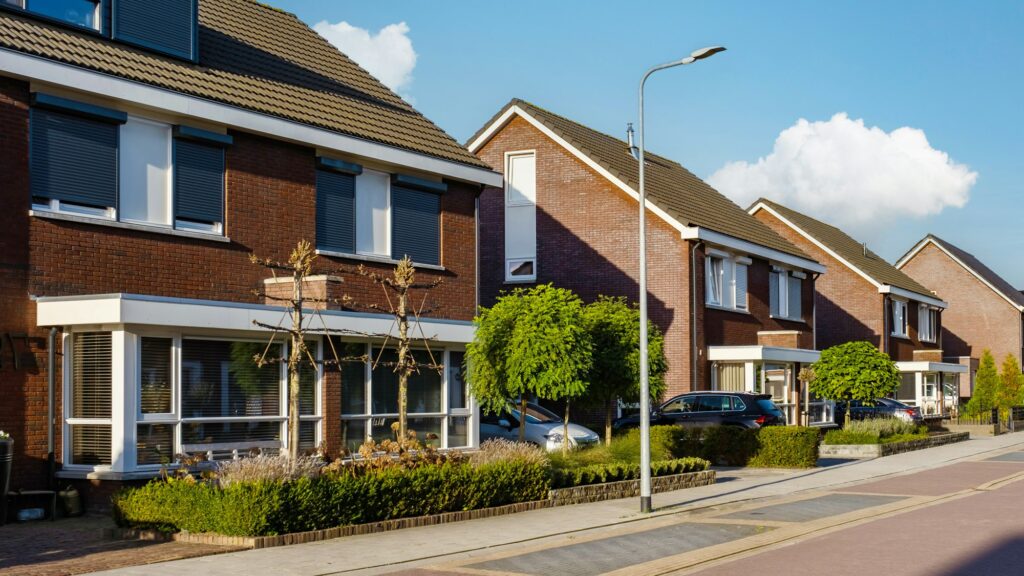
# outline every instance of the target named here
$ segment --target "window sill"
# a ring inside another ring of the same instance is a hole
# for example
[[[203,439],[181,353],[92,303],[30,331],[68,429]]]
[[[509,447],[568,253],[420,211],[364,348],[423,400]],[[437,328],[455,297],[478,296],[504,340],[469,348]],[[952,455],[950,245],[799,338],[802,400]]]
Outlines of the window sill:
[[[706,308],[716,310],[735,313],[740,314],[750,315],[751,314],[749,310],[743,309],[730,308],[722,306],[711,304],[706,303],[705,306]]]
[[[892,333],[889,335],[893,338],[897,338],[902,340],[911,341],[913,340],[908,336],[910,335]]]
[[[317,249],[315,254],[332,257],[368,262],[388,264],[397,264],[401,261],[387,257],[375,256],[334,251],[330,250]],[[445,266],[412,262],[416,268],[423,269],[441,271],[446,271]]]
[[[504,279],[504,284],[527,284],[536,283],[537,281],[536,276],[531,278],[509,279]]]
[[[779,320],[804,324],[807,324],[805,320],[801,318],[792,318],[780,316],[770,315],[770,319]]]
[[[166,227],[118,221],[103,218],[34,209],[29,211],[29,215],[34,217],[103,226],[114,228],[189,238],[206,240],[215,242],[230,243],[230,237],[209,233],[176,229]]]
[[[65,469],[57,472],[56,477],[63,479],[113,480],[144,480],[153,478],[160,475],[160,470],[156,469],[130,472],[118,472],[107,470],[77,469]]]

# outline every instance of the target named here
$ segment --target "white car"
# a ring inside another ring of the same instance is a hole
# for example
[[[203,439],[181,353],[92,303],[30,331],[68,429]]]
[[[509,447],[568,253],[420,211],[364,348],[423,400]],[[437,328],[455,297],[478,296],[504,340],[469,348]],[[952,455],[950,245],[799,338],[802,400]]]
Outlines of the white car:
[[[526,403],[526,416],[525,441],[543,447],[549,451],[554,451],[562,448],[564,441],[564,425],[561,417],[535,403]],[[519,440],[520,413],[518,405],[510,406],[499,414],[482,414],[480,429],[480,440],[499,438],[515,441]],[[590,429],[570,422],[568,426],[570,447],[579,447],[597,444],[600,439],[599,435]]]

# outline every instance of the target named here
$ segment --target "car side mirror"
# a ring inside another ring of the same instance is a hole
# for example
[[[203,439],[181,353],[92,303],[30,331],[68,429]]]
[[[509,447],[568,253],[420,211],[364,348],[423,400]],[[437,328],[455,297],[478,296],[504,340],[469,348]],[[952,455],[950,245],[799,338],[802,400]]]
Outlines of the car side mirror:
[[[510,430],[512,429],[512,426],[509,420],[503,418],[498,421],[499,426],[503,427]]]

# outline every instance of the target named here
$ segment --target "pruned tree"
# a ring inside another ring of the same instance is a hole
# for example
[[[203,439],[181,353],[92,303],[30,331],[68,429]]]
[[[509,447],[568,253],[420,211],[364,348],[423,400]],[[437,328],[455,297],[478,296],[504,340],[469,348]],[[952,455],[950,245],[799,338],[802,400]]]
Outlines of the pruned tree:
[[[963,409],[966,416],[976,416],[989,413],[993,407],[996,407],[996,397],[1000,382],[1000,378],[996,366],[995,358],[989,349],[984,349],[975,379],[975,386],[971,398]]]
[[[868,342],[856,341],[834,346],[823,351],[819,360],[812,365],[814,376],[809,383],[809,391],[822,398],[846,403],[845,425],[850,423],[850,402],[856,400],[870,403],[879,398],[888,396],[896,391],[901,383],[898,369],[890,357]]]
[[[624,298],[602,297],[584,307],[584,321],[592,341],[592,365],[589,375],[589,385],[583,400],[583,404],[603,409],[605,413],[605,443],[611,445],[612,425],[616,404],[619,399],[628,402],[637,402],[640,398],[640,328],[639,310],[634,306],[629,306]],[[653,401],[660,397],[665,389],[664,375],[668,367],[664,352],[664,341],[662,333],[653,322],[648,322],[648,362],[650,395]]]
[[[260,290],[254,292],[257,296],[286,304],[287,327],[284,316],[278,326],[254,320],[253,325],[272,331],[272,335],[263,351],[253,357],[256,367],[280,363],[286,364],[288,377],[288,455],[295,459],[299,454],[299,439],[301,376],[303,367],[338,366],[345,362],[367,362],[368,355],[340,356],[330,336],[347,335],[382,340],[381,352],[393,339],[398,351],[396,362],[383,361],[379,355],[373,364],[392,367],[399,376],[399,443],[407,440],[406,414],[408,376],[424,367],[441,371],[444,366],[432,360],[428,363],[418,363],[410,352],[415,328],[419,328],[422,342],[429,341],[419,324],[419,318],[424,313],[425,297],[418,308],[411,307],[410,290],[435,287],[440,281],[424,285],[414,284],[415,268],[408,256],[399,262],[391,276],[380,275],[360,266],[356,269],[335,271],[367,277],[384,288],[387,305],[355,303],[347,294],[337,298],[307,296],[302,290],[308,276],[326,273],[314,271],[317,254],[308,241],[302,239],[285,262],[261,258],[252,253],[249,261],[270,271],[275,279],[281,275],[292,280],[292,294],[286,297]],[[352,330],[329,328],[317,309],[309,309],[317,304],[348,308],[359,307],[388,313],[395,319],[391,330],[380,333],[370,333]],[[307,346],[308,336],[323,335],[330,346],[332,359],[318,361]],[[283,357],[272,356],[274,343],[279,332],[289,336],[288,355]],[[319,327],[312,322],[313,317],[320,318]],[[416,320],[415,326],[410,324],[410,315]],[[398,299],[393,304],[392,295]]]
[[[569,448],[568,413],[570,402],[584,394],[592,362],[592,341],[584,323],[582,301],[571,291],[547,285],[540,285],[530,289],[517,289],[500,297],[492,308],[482,308],[475,319],[476,333],[466,352],[470,390],[485,412],[499,412],[507,407],[511,399],[518,398],[520,418],[519,439],[525,441],[525,421],[527,396],[532,394],[544,399],[566,401],[566,416],[563,429],[563,451]]]
[[[1021,405],[1022,395],[1024,391],[1024,376],[1021,372],[1020,363],[1014,355],[1007,354],[1000,369],[999,378],[999,386],[997,390],[995,403],[1004,417],[1009,417],[1011,407]]]

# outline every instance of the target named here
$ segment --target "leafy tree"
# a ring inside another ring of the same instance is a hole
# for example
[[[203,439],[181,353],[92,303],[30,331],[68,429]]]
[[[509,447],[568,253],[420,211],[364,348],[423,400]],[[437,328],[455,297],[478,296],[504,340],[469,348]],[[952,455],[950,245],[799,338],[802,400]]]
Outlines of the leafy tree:
[[[887,396],[895,392],[900,384],[900,375],[895,363],[885,354],[868,342],[858,341],[834,346],[823,351],[819,360],[812,365],[814,376],[809,383],[810,391],[820,397],[846,403],[845,425],[850,423],[850,403],[855,400],[871,402],[878,398]]]
[[[1008,353],[1001,366],[999,377],[999,386],[997,390],[995,403],[1002,414],[1008,415],[1011,407],[1021,405],[1021,397],[1024,390],[1024,376],[1021,372],[1020,363],[1014,355]]]
[[[519,288],[499,298],[492,308],[483,308],[475,319],[476,331],[473,342],[469,343],[466,350],[469,388],[485,412],[501,412],[511,398],[521,398],[519,440],[525,440],[525,418],[526,396],[532,394],[544,399],[566,401],[566,415],[563,433],[563,451],[569,446],[568,421],[569,400],[582,396],[587,387],[587,380],[592,364],[592,340],[585,327],[582,301],[571,291],[554,287],[549,284],[526,289]]]
[[[987,413],[996,405],[996,395],[1000,385],[1000,379],[997,371],[994,357],[989,349],[984,349],[975,381],[975,386],[971,397],[964,409],[966,416],[976,416]]]
[[[589,377],[589,385],[582,401],[587,405],[605,409],[605,443],[611,445],[612,420],[616,403],[619,397],[628,402],[637,402],[640,397],[640,351],[639,310],[634,306],[629,306],[624,298],[603,297],[585,306],[584,313],[585,326],[593,341],[593,362]],[[664,375],[667,369],[667,363],[664,353],[664,340],[659,328],[649,321],[648,326],[648,362],[650,395],[652,399],[660,397],[665,388]]]

